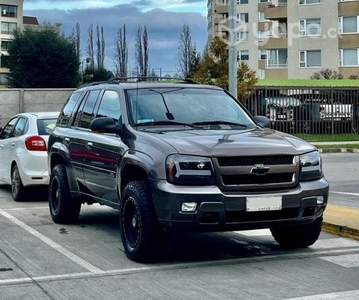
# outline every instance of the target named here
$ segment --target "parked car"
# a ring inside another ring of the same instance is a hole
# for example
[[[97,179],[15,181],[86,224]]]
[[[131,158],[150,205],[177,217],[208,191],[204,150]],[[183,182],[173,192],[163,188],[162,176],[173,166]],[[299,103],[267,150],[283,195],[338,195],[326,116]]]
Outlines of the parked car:
[[[49,190],[49,206],[52,219],[57,223],[71,223],[77,220],[83,203],[98,203],[119,209],[121,239],[127,256],[132,260],[141,262],[158,260],[163,255],[171,232],[243,230],[265,228],[270,228],[273,236],[280,245],[287,247],[308,247],[317,240],[321,231],[323,215],[328,200],[329,186],[323,174],[321,156],[314,146],[296,137],[266,128],[270,121],[265,117],[254,117],[226,91],[217,87],[197,84],[186,81],[179,82],[167,81],[146,82],[142,79],[136,82],[111,81],[107,83],[96,83],[76,89],[66,102],[60,114],[55,128],[50,134],[48,148],[50,177]]]
[[[0,181],[11,185],[11,190],[12,196],[15,201],[20,201],[25,199],[27,195],[27,189],[34,186],[38,186],[47,185],[49,181],[47,158],[47,143],[49,134],[55,126],[59,112],[30,112],[28,113],[21,113],[16,115],[5,125],[0,134]]]
[[[339,102],[335,102],[324,99],[305,99],[302,106],[297,109],[294,114],[299,128],[300,128],[302,133],[342,133],[351,132],[354,126],[353,107],[351,104],[343,104]]]

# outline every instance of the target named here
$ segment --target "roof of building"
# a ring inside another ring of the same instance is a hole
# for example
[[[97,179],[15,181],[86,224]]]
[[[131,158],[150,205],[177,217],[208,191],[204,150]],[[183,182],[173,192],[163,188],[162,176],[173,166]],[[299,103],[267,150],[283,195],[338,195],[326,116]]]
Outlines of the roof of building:
[[[28,16],[23,16],[23,24],[30,25],[39,25],[38,21],[36,17]]]

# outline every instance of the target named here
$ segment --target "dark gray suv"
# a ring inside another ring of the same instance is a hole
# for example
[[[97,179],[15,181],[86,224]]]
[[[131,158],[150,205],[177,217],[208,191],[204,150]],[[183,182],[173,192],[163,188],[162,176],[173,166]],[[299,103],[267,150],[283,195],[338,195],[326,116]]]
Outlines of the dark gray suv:
[[[62,109],[55,128],[49,138],[48,152],[50,173],[49,202],[51,216],[55,223],[71,223],[77,221],[82,203],[92,204],[96,202],[119,209],[122,242],[127,255],[132,260],[142,262],[159,260],[165,252],[169,235],[172,231],[221,231],[269,228],[276,241],[284,247],[308,247],[317,240],[321,230],[323,213],[327,204],[329,187],[322,171],[322,160],[316,148],[304,141],[290,135],[268,129],[269,121],[263,117],[253,117],[225,91],[217,87],[201,85],[190,82],[167,82],[160,80],[153,82],[126,82],[114,80],[106,83],[97,83],[80,88],[71,95]]]

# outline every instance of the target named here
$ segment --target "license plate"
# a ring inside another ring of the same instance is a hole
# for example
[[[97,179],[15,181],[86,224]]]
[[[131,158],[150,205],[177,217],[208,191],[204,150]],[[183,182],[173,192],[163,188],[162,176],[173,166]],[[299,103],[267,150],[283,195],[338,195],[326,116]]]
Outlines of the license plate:
[[[270,211],[277,211],[282,209],[282,197],[278,196],[274,196],[272,197],[247,197],[247,212]]]

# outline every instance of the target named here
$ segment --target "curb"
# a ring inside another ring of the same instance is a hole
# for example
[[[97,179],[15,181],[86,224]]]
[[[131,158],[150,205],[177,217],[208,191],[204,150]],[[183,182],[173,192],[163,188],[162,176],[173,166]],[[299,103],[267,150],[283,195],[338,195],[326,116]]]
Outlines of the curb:
[[[341,236],[354,239],[359,240],[359,230],[357,229],[350,228],[348,227],[330,223],[326,222],[323,222],[322,226],[322,230],[325,232],[338,235]]]

